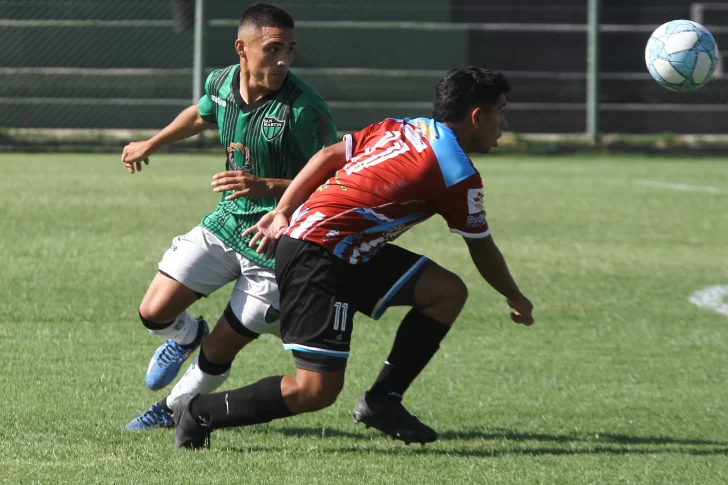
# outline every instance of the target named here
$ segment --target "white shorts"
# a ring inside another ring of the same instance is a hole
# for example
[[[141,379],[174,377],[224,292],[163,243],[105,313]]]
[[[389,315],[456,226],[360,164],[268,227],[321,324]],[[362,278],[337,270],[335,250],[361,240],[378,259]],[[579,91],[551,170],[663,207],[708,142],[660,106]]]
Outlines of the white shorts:
[[[230,300],[231,307],[238,320],[248,329],[258,334],[272,334],[280,337],[280,327],[277,317],[279,306],[279,293],[273,270],[259,266],[242,256],[209,231],[201,226],[196,226],[189,233],[174,238],[171,246],[165,253],[158,266],[159,271],[176,280],[186,287],[202,295],[207,296],[228,283],[235,281]]]

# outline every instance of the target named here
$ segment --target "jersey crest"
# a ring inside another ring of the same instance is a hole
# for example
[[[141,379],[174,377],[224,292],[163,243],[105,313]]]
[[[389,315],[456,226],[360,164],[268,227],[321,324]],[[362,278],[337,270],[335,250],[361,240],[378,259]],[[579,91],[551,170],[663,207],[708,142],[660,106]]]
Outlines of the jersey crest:
[[[267,141],[271,141],[278,137],[283,130],[286,122],[285,120],[280,120],[272,116],[267,116],[263,118],[262,129],[262,133],[264,137]]]

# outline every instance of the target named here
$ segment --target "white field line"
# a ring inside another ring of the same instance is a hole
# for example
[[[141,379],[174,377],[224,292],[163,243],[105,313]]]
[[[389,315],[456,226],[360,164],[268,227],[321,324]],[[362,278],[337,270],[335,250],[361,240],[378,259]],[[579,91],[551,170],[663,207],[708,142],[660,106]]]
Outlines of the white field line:
[[[711,286],[695,292],[694,294],[690,296],[689,301],[698,307],[698,308],[712,310],[719,314],[728,316],[728,304],[724,303],[724,299],[728,296],[728,285],[718,286]]]
[[[640,185],[656,188],[679,191],[704,193],[719,194],[728,194],[728,188],[724,188],[711,186],[704,186],[692,185],[677,183],[672,183],[650,180],[639,180],[636,182]]]

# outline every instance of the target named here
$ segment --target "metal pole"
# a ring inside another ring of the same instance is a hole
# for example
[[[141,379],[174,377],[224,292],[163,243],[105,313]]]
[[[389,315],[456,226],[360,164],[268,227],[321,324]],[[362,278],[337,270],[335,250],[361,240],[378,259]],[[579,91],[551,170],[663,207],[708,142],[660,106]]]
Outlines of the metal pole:
[[[600,61],[600,41],[599,37],[600,29],[600,0],[588,0],[588,21],[587,84],[587,134],[590,145],[598,145],[600,140],[599,113],[600,84],[599,83],[600,71],[599,67]]]
[[[194,38],[193,65],[193,75],[192,98],[193,103],[197,103],[202,96],[204,87],[204,63],[203,59],[204,39],[204,0],[195,0]]]
[[[197,104],[203,95],[204,89],[204,35],[205,27],[204,4],[204,0],[195,0],[194,31],[194,35],[192,81],[192,103]],[[204,137],[202,133],[197,136],[197,140],[200,146],[204,145]]]

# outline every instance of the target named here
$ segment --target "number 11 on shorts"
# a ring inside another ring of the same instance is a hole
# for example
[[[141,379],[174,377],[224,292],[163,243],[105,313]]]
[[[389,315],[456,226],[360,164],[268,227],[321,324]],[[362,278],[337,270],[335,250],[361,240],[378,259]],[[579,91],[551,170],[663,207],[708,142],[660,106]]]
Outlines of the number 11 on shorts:
[[[336,331],[340,331],[344,332],[346,329],[347,316],[348,308],[348,303],[339,302],[335,302],[335,308],[334,325],[333,329]]]

